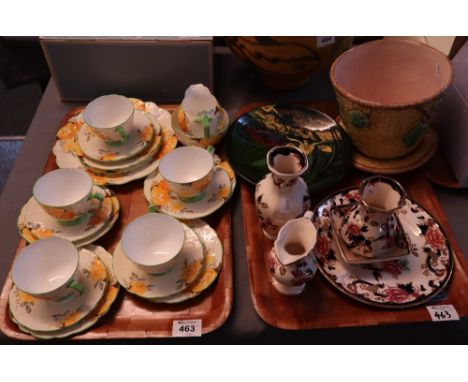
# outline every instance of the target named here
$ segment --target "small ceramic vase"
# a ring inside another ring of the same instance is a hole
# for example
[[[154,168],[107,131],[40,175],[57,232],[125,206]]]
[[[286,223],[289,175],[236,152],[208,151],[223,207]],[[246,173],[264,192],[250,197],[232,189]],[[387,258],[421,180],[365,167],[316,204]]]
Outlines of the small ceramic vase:
[[[295,295],[299,294],[304,290],[306,283],[312,279],[316,272],[317,268],[316,260],[313,251],[316,241],[317,232],[315,227],[311,221],[312,211],[307,211],[303,217],[291,220],[281,228],[273,247],[268,255],[268,263],[269,269],[273,277],[273,286],[281,293],[287,295]]]
[[[390,178],[381,175],[377,175],[364,179],[361,183],[359,189],[360,198],[361,200],[359,204],[351,205],[346,217],[343,220],[340,230],[340,234],[343,240],[353,253],[369,258],[376,257],[389,253],[396,246],[400,247],[404,244],[403,237],[404,233],[395,214],[396,210],[404,206],[406,198],[406,193],[400,184],[396,181]]]
[[[267,165],[270,171],[256,186],[255,199],[257,214],[261,224],[264,233],[267,238],[274,240],[280,229],[287,221],[303,215],[310,208],[310,199],[307,184],[300,176],[305,173],[308,168],[308,162],[306,154],[297,147],[289,146],[275,146],[267,154]]]

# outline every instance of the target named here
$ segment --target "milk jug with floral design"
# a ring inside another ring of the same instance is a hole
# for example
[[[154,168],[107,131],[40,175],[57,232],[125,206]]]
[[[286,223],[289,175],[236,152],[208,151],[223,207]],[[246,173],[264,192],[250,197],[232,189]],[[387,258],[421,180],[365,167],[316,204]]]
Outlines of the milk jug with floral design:
[[[370,258],[387,254],[397,248],[403,248],[406,246],[403,229],[395,213],[395,211],[403,207],[406,199],[406,193],[400,184],[395,180],[386,176],[376,175],[367,178],[362,181],[359,188],[360,203],[351,205],[345,217],[339,230],[342,238],[344,242],[352,252],[358,255]]]
[[[306,154],[298,148],[293,146],[275,146],[267,154],[267,165],[270,171],[256,186],[255,195],[255,200],[257,213],[261,226],[266,237],[273,240],[275,239],[281,227],[290,220],[301,216],[310,208],[310,199],[307,184],[300,176],[306,172],[308,168],[308,162]]]
[[[304,290],[306,283],[312,279],[316,272],[317,268],[316,260],[313,251],[316,243],[317,231],[311,220],[313,213],[308,210],[303,217],[291,220],[284,225],[280,230],[273,247],[267,256],[268,266],[273,278],[273,286],[281,293],[287,295],[295,295],[299,294]]]

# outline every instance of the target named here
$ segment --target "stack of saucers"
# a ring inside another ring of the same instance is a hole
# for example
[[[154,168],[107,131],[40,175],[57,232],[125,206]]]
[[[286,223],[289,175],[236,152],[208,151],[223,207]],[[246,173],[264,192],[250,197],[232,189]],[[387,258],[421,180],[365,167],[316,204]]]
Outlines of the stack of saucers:
[[[12,319],[19,327],[23,331],[37,338],[45,339],[62,338],[77,334],[87,329],[97,322],[100,317],[107,313],[118,294],[119,287],[112,270],[112,256],[101,247],[91,246],[78,251],[74,245],[68,241],[60,238],[48,238],[36,242],[24,248],[15,259],[12,270],[13,285],[9,295],[9,312]]]
[[[57,135],[58,139],[53,149],[59,168],[78,168],[85,169],[92,177],[95,184],[104,185],[120,185],[146,176],[156,169],[161,158],[176,146],[177,140],[172,130],[169,112],[159,108],[153,103],[124,97],[119,95],[105,95],[89,103],[83,111],[71,117],[59,131]]]
[[[194,220],[185,224],[165,214],[149,213],[135,219],[126,228],[114,252],[113,261],[113,269],[119,283],[129,292],[150,301],[157,303],[177,303],[193,298],[208,288],[215,280],[222,265],[223,247],[215,231],[202,220]]]
[[[75,246],[80,247],[92,243],[109,231],[115,223],[118,217],[120,208],[119,201],[109,189],[93,184],[91,177],[85,171],[78,169],[59,169],[47,173],[37,180],[33,188],[33,195],[23,207],[18,218],[17,225],[21,235],[27,242],[31,243],[37,240],[53,236],[62,238],[71,241]]]

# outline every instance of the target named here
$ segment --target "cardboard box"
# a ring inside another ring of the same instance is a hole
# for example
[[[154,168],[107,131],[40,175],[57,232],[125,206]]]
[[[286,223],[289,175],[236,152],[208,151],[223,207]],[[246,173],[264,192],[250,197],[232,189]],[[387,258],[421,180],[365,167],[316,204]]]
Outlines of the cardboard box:
[[[192,83],[202,83],[212,90],[213,86],[213,45],[211,37],[166,37],[162,38],[156,37],[41,37],[40,40],[51,72],[63,101],[81,101],[86,102],[104,94],[115,93],[162,103],[176,103],[182,100],[186,88]]]

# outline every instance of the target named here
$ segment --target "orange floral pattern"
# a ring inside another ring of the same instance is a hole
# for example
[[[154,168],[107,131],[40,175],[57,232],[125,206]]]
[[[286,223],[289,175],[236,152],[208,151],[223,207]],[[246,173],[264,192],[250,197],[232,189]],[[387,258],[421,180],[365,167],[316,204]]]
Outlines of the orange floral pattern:
[[[29,243],[31,243],[37,240],[38,239],[28,228],[24,227],[25,228],[20,229],[21,233],[21,236]]]
[[[112,207],[112,202],[110,198],[105,198],[100,207],[90,218],[88,223],[88,227],[96,226],[96,225],[100,224],[108,219],[112,212],[113,206]]]
[[[212,178],[212,174],[209,174],[209,176],[207,176],[197,181],[191,183],[190,187],[193,189],[197,192],[200,192],[207,188],[208,186],[211,182]]]
[[[136,280],[131,282],[130,283],[127,289],[132,292],[139,295],[144,296],[148,289],[148,286],[142,281],[140,281]]]
[[[94,173],[90,170],[89,169],[85,171],[90,175],[93,180],[93,183],[97,185],[105,185],[108,183],[109,179],[109,177],[104,175],[98,175]]]
[[[139,139],[144,142],[149,142],[152,140],[154,133],[154,129],[152,124],[148,124],[144,129],[139,132]]]
[[[188,127],[186,122],[185,113],[182,108],[179,108],[178,111],[178,122],[180,129],[186,133],[188,133]]]
[[[78,322],[82,317],[82,313],[79,310],[68,313],[60,319],[58,319],[57,323],[58,327],[63,328],[71,326]]]
[[[226,199],[229,197],[231,190],[229,186],[223,186],[217,191],[216,195],[216,199],[217,201],[221,200]]]
[[[109,309],[111,305],[114,301],[119,291],[119,287],[115,285],[109,285],[107,290],[105,293],[103,298],[93,313],[94,316],[99,317],[103,316]]]
[[[20,302],[27,303],[33,303],[35,300],[35,298],[29,294],[22,291],[18,290],[17,297]]]
[[[113,152],[104,152],[101,157],[101,160],[104,161],[111,161],[115,159],[117,155]]]
[[[230,165],[229,162],[225,161],[224,161],[219,164],[216,166],[223,169],[228,175],[232,183],[235,179],[235,175],[234,171]]]
[[[162,146],[160,150],[155,157],[155,158],[159,160],[160,159],[175,148],[177,144],[177,139],[176,137],[171,135],[171,136],[164,137],[162,144]]]
[[[70,220],[74,220],[77,216],[75,211],[71,209],[54,207],[44,206],[42,206],[49,215],[57,219]]]
[[[77,121],[75,122],[69,122],[62,127],[61,127],[57,133],[57,137],[62,140],[74,140],[77,134],[83,123],[82,121]]]
[[[184,268],[182,278],[186,284],[191,284],[196,278],[199,274],[202,266],[202,261],[198,260],[191,263],[191,264]]]
[[[199,293],[206,289],[216,278],[218,274],[219,273],[215,270],[211,268],[207,268],[202,275],[199,280],[195,283],[191,289],[192,293]]]
[[[152,202],[159,210],[163,206],[170,210],[170,211],[177,212],[181,211],[183,208],[183,204],[179,201],[170,197],[169,189],[166,181],[161,180],[158,184],[154,185],[151,190]]]
[[[54,236],[54,232],[52,230],[44,228],[45,227],[37,227],[39,228],[35,228],[31,229],[31,232],[36,238],[41,239],[42,239]]]
[[[107,279],[107,272],[105,267],[101,261],[97,259],[94,259],[91,264],[91,269],[89,273],[89,277],[95,282],[103,281]]]
[[[133,104],[133,105],[136,110],[145,111],[145,104],[142,100],[135,98],[129,98],[129,99]]]

